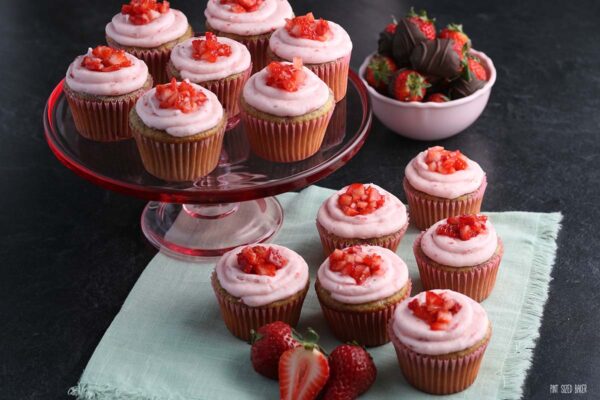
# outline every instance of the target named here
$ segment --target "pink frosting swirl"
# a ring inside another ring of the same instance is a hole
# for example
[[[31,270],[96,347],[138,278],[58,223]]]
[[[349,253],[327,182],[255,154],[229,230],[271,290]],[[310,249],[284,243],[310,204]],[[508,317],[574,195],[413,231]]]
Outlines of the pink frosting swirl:
[[[401,290],[408,283],[408,270],[404,261],[392,251],[388,249],[376,246],[360,245],[361,251],[367,254],[378,254],[383,260],[381,270],[384,272],[380,275],[375,275],[370,277],[359,286],[352,277],[331,270],[329,266],[329,257],[323,262],[318,271],[318,279],[321,286],[328,291],[333,299],[346,304],[361,304],[383,299],[387,297],[391,296]]]
[[[152,48],[157,47],[181,37],[185,34],[189,26],[187,18],[180,10],[170,9],[166,13],[162,14],[147,24],[141,25],[135,25],[129,22],[129,16],[121,13],[117,14],[113,17],[111,22],[106,25],[106,35],[113,40],[123,46],[127,46],[145,48]]]
[[[248,69],[251,63],[251,57],[247,48],[240,43],[231,39],[223,37],[218,37],[218,42],[231,46],[231,53],[228,57],[222,56],[218,57],[217,61],[213,63],[207,61],[193,59],[193,52],[192,41],[200,39],[205,41],[205,37],[200,37],[190,39],[177,45],[171,52],[170,59],[173,65],[179,72],[182,78],[198,83],[225,78],[231,75],[240,73]]]
[[[430,195],[448,199],[453,199],[475,191],[480,187],[483,182],[485,175],[479,164],[465,157],[467,161],[467,168],[450,174],[443,174],[436,172],[430,171],[425,161],[427,150],[425,150],[412,159],[406,167],[405,172],[405,176],[411,186],[420,191]]]
[[[485,338],[490,324],[486,312],[480,304],[465,295],[449,290],[432,290],[438,294],[442,294],[460,303],[461,307],[458,313],[454,314],[447,330],[432,331],[429,324],[414,315],[408,307],[409,302],[416,298],[421,302],[425,301],[425,291],[402,302],[395,310],[391,323],[393,332],[401,343],[418,353],[428,355],[442,355],[464,350],[475,345]]]
[[[295,57],[301,57],[305,63],[311,64],[326,63],[344,57],[349,56],[352,50],[352,42],[346,31],[339,25],[333,22],[328,21],[332,35],[325,41],[314,40],[294,37],[290,35],[284,27],[277,29],[272,35],[269,42],[270,49],[279,57],[290,61]]]
[[[170,136],[180,137],[191,136],[213,128],[219,124],[223,117],[223,108],[215,94],[196,84],[190,83],[197,91],[202,91],[207,97],[206,101],[195,111],[188,113],[184,113],[178,109],[161,109],[155,95],[156,88],[152,89],[139,98],[136,104],[136,112],[145,125],[152,128],[166,131]]]
[[[436,234],[437,227],[447,222],[446,218],[431,226],[423,235],[421,239],[421,248],[424,254],[436,262],[447,266],[458,267],[473,266],[485,262],[491,258],[496,250],[498,243],[498,239],[495,229],[488,218],[485,224],[486,230],[480,233],[476,236],[465,241],[447,236]]]
[[[71,63],[67,71],[66,80],[67,85],[74,91],[93,95],[104,96],[118,96],[133,92],[143,87],[148,78],[148,69],[146,64],[142,61],[130,54],[126,53],[126,57],[132,62],[132,65],[114,71],[104,72],[90,70],[81,65],[85,55],[79,56]],[[92,56],[92,49],[88,48],[87,56]]]
[[[366,185],[371,186],[378,190],[385,199],[384,204],[372,213],[365,215],[349,216],[344,213],[338,205],[339,196],[346,192],[347,187],[340,190],[335,194],[329,197],[321,206],[317,215],[317,221],[329,232],[337,236],[345,238],[357,238],[364,239],[384,236],[395,233],[404,227],[408,220],[406,207],[397,197],[378,186],[371,183]]]
[[[257,10],[252,12],[236,13],[231,11],[230,5],[226,4],[221,4],[220,0],[209,0],[206,7],[205,14],[208,24],[213,28],[219,31],[244,36],[258,35],[274,31],[276,29],[285,25],[285,18],[291,18],[294,16],[291,6],[287,0],[265,0]]]
[[[251,76],[243,89],[243,97],[246,102],[253,107],[266,113],[282,117],[291,117],[303,115],[316,110],[325,105],[330,96],[330,89],[319,77],[307,68],[303,67],[306,76],[305,80],[297,91],[293,92],[289,92],[275,87],[268,86],[266,83],[268,72],[266,68]]]
[[[273,244],[267,244],[262,246],[276,249],[289,261],[286,265],[277,271],[275,276],[260,275],[244,273],[238,266],[237,255],[245,246],[239,247],[224,254],[219,260],[215,268],[220,285],[230,294],[241,299],[245,305],[254,307],[261,306],[285,299],[303,290],[309,281],[309,274],[308,265],[300,255],[285,247]]]

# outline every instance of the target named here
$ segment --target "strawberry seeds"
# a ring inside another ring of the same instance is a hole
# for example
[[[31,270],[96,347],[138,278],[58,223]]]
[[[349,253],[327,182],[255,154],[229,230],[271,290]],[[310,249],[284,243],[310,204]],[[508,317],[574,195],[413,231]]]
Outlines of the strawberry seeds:
[[[211,32],[206,32],[205,39],[197,39],[192,41],[192,57],[196,60],[206,61],[212,63],[216,62],[219,56],[227,57],[231,55],[231,47],[227,44],[219,43],[215,34]]]
[[[285,28],[289,35],[293,37],[321,41],[327,41],[331,35],[330,27],[328,22],[321,18],[316,20],[311,12],[310,12],[303,16],[299,16],[291,19],[286,19],[286,23]]]
[[[453,151],[445,150],[444,147],[438,146],[428,148],[425,158],[425,163],[427,164],[429,171],[436,172],[443,174],[451,174],[457,171],[464,170],[468,167],[467,161],[463,154],[459,150]]]
[[[184,113],[189,113],[198,109],[207,99],[206,95],[201,91],[194,88],[189,82],[185,81],[178,83],[175,78],[172,78],[171,82],[166,84],[156,86],[155,96],[159,103],[159,107],[162,109],[177,109]]]
[[[477,236],[481,233],[486,232],[486,226],[487,216],[474,214],[470,215],[464,215],[451,217],[447,218],[446,223],[438,226],[436,230],[436,234],[466,241]]]
[[[340,274],[352,277],[358,285],[363,284],[369,277],[383,274],[381,267],[383,264],[383,260],[378,254],[367,254],[361,250],[361,246],[353,246],[342,250],[337,249],[332,252],[329,257],[329,267],[332,271],[342,273]]]
[[[86,55],[82,61],[82,66],[91,71],[107,72],[116,71],[122,68],[128,67],[132,65],[131,60],[126,55],[125,50],[116,49],[106,46],[97,46],[92,51],[92,55]]]
[[[447,329],[454,315],[459,312],[462,307],[458,302],[444,295],[444,293],[438,294],[432,291],[427,291],[425,294],[426,298],[424,303],[420,303],[418,299],[416,298],[409,302],[408,307],[416,317],[424,321],[429,325],[431,330],[438,331]]]
[[[338,199],[338,205],[346,216],[366,215],[375,211],[385,203],[385,199],[375,187],[366,185],[359,183],[355,183],[348,186],[345,193],[341,194]]]
[[[293,64],[277,62],[271,62],[267,67],[267,71],[266,84],[269,86],[281,89],[290,92],[294,92],[298,90],[306,78],[306,75],[303,69],[302,59],[298,57],[294,57]]]
[[[246,273],[251,274],[272,276],[276,276],[276,271],[286,266],[289,261],[275,248],[256,245],[258,246],[247,246],[240,251],[237,255],[238,264],[241,270]]]
[[[155,0],[132,0],[127,4],[123,4],[121,11],[122,14],[128,15],[130,22],[135,25],[143,25],[149,23],[163,14],[169,11],[170,7],[170,3],[166,0],[160,3]]]

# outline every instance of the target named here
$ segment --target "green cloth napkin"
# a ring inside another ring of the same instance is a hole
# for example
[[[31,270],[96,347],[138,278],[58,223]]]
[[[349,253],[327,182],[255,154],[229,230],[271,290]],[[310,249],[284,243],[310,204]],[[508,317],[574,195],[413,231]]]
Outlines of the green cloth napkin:
[[[96,400],[115,399],[189,400],[210,399],[278,399],[278,384],[255,373],[249,360],[250,346],[229,334],[222,322],[210,282],[214,262],[199,264],[177,261],[159,253],[146,268],[96,349],[79,382],[69,393],[82,399]],[[519,399],[531,359],[540,324],[555,256],[557,235],[560,228],[561,213],[504,212],[488,213],[504,243],[505,250],[494,292],[483,304],[493,324],[493,335],[487,350],[476,382],[465,392],[445,397],[451,399]],[[319,206],[334,191],[313,186],[299,193],[287,193],[278,197],[285,211],[285,223],[274,242],[291,248],[303,256],[309,264],[313,284],[316,270],[324,258],[315,225],[315,217]],[[378,369],[378,376],[374,386],[361,398],[368,399],[420,399],[439,398],[416,391],[406,383],[400,371],[392,344],[370,349]],[[330,334],[323,318],[312,285],[303,307],[299,330],[311,326],[321,333],[323,347],[329,351],[339,344]],[[418,232],[411,227],[403,240],[398,253],[407,263],[414,283],[413,294],[422,290],[412,250],[412,244]]]

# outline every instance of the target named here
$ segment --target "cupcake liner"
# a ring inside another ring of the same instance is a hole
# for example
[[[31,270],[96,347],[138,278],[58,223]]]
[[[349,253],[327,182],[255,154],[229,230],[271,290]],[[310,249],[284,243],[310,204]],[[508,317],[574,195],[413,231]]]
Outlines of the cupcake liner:
[[[365,239],[353,238],[341,238],[330,233],[317,221],[317,227],[323,248],[326,257],[336,249],[343,249],[358,244],[373,245],[383,247],[389,249],[395,253],[408,228],[409,223],[407,222],[404,227],[395,233],[378,238],[369,238]]]
[[[245,341],[249,341],[251,336],[250,332],[266,324],[277,321],[282,321],[293,327],[297,325],[300,315],[302,306],[308,289],[308,284],[301,294],[291,301],[285,302],[277,306],[265,306],[251,307],[246,305],[241,302],[234,302],[222,295],[220,288],[219,289],[216,276],[214,272],[211,281],[220,309],[222,317],[228,330],[235,336]]]
[[[346,96],[348,80],[348,73],[349,69],[350,55],[349,55],[327,63],[319,64],[306,64],[305,66],[313,72],[329,86],[333,92],[335,101],[338,102]]]
[[[133,129],[133,135],[136,141],[144,167],[151,175],[167,181],[191,181],[208,174],[216,168],[219,160],[226,124],[222,123],[219,131],[211,136],[194,141],[180,142],[164,142],[142,135]]]
[[[471,386],[477,376],[483,356],[489,342],[489,338],[474,351],[463,356],[448,358],[424,355],[413,351],[399,341],[393,332],[390,324],[389,333],[396,352],[401,371],[408,382],[417,389],[430,394],[443,395],[460,392]]]
[[[253,67],[252,70],[252,74],[253,74],[261,70],[266,66],[268,62],[267,57],[267,50],[269,46],[269,42],[270,36],[261,35],[261,36],[248,39],[244,38],[236,37],[235,40],[245,45],[248,49],[250,53]],[[227,36],[227,33],[220,32],[221,35]]]
[[[411,186],[405,177],[403,181],[403,185],[409,207],[409,214],[416,227],[421,230],[425,230],[438,221],[445,218],[458,215],[479,213],[487,183],[485,176],[483,181],[479,188],[474,192],[460,197],[460,199],[449,199],[425,197]]]
[[[145,62],[148,67],[149,72],[153,77],[155,85],[167,83],[169,78],[167,77],[166,66],[170,58],[171,52],[171,48],[157,49],[140,49],[134,48],[126,50],[131,54]]]
[[[455,268],[455,271],[442,269],[429,263],[429,259],[423,252],[421,248],[421,242],[422,234],[414,241],[413,250],[417,263],[424,290],[437,289],[450,289],[468,296],[476,301],[481,302],[489,296],[494,287],[498,270],[503,253],[504,248],[501,240],[498,239],[499,252],[495,254],[486,262],[473,267]]]
[[[276,122],[253,116],[242,109],[241,116],[253,152],[260,157],[270,161],[279,162],[293,162],[303,160],[315,154],[320,149],[328,124],[333,112],[334,106],[328,112],[318,117],[304,121]]]
[[[140,95],[135,97],[129,97],[116,101],[89,100],[78,97],[72,94],[68,91],[64,91],[65,95],[69,104],[75,125],[78,132],[85,138],[96,141],[109,142],[122,140],[132,138],[132,133],[129,124],[129,112],[134,107],[137,100],[144,92],[140,91]]]
[[[409,278],[407,285],[407,289],[405,295],[395,303],[379,310],[367,311],[343,311],[332,308],[323,302],[319,296],[319,301],[324,316],[330,329],[335,337],[342,342],[348,342],[355,341],[363,346],[373,347],[382,345],[390,341],[388,334],[388,324],[393,315],[397,305],[409,296],[412,288],[412,284]]]
[[[345,97],[337,103],[327,129],[322,146],[323,150],[327,150],[337,146],[343,142],[346,133],[347,117],[347,99]]]
[[[236,117],[239,113],[239,101],[244,85],[250,76],[252,69],[252,64],[248,69],[244,71],[235,79],[222,79],[196,83],[214,93],[226,111],[229,118]],[[172,76],[167,70],[167,77],[169,80]]]

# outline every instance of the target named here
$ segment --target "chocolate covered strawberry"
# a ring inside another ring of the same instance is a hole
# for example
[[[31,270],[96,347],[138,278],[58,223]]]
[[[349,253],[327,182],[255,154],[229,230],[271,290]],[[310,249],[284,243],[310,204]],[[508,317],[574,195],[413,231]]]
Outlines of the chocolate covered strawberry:
[[[318,335],[314,331],[309,329],[308,333],[301,342],[301,346],[285,351],[280,358],[278,370],[280,393],[280,400],[311,400],[316,399],[319,393],[325,385],[329,377],[330,370],[327,358],[318,345]]]
[[[458,55],[462,60],[466,54],[471,46],[471,40],[464,32],[461,24],[450,24],[443,28],[438,35],[439,38],[444,39],[449,39],[453,41],[453,49]]]
[[[386,25],[386,26],[382,32],[380,32],[378,42],[378,53],[388,57],[392,57],[392,50],[393,38],[396,31],[397,25],[398,24],[395,18],[392,15],[392,22]]]
[[[418,72],[410,69],[404,69],[396,72],[390,81],[388,88],[389,94],[394,98],[400,101],[406,102],[417,101],[422,101],[426,93],[427,88],[431,86],[430,85],[426,78]]]
[[[398,66],[403,67],[408,65],[410,56],[415,46],[419,43],[435,39],[436,35],[436,31],[433,19],[428,18],[426,11],[422,10],[417,14],[412,7],[407,16],[399,21],[396,28],[392,44],[392,55]]]
[[[354,344],[344,344],[335,348],[328,358],[330,369],[330,376],[326,386],[323,390],[322,400],[348,400],[355,399],[368,390],[375,381],[377,374],[377,370],[372,358],[368,352],[361,346]]]
[[[272,379],[278,379],[279,359],[284,352],[299,346],[299,341],[293,336],[292,329],[289,325],[281,321],[277,321],[260,327],[257,331],[251,331],[251,361],[255,370],[262,375]]]
[[[463,70],[463,64],[460,56],[454,50],[454,42],[449,39],[435,39],[435,40],[418,43],[414,48],[410,56],[410,62],[413,68],[425,75],[429,75],[440,78],[452,79],[458,76]]]
[[[486,70],[479,58],[471,54],[468,54],[463,67],[463,71],[459,79],[456,79],[452,84],[450,90],[450,94],[454,100],[455,99],[466,97],[480,89],[484,86],[488,79],[488,75]]]
[[[446,330],[451,322],[454,315],[460,311],[461,305],[449,297],[445,296],[443,292],[439,294],[433,291],[427,291],[425,294],[425,302],[421,303],[417,298],[415,298],[409,302],[408,307],[416,317],[424,321],[429,325],[431,330]]]
[[[371,59],[365,71],[365,79],[370,86],[380,92],[386,92],[390,79],[397,68],[394,62],[390,57],[379,55],[374,55]]]

